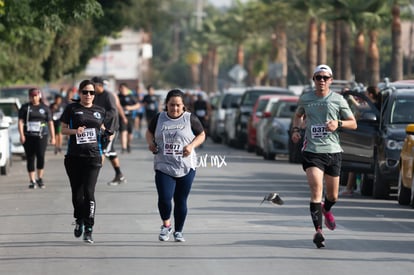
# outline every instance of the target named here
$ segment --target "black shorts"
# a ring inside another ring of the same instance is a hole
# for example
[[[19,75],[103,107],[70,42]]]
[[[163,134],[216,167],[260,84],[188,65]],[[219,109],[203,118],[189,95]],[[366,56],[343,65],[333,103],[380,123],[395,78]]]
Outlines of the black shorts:
[[[121,132],[126,131],[130,134],[133,132],[134,124],[134,118],[131,116],[125,116],[127,117],[127,121],[126,125],[121,119],[119,123],[120,125],[119,131]]]
[[[303,151],[303,161],[302,166],[304,171],[310,167],[316,167],[322,170],[326,174],[333,177],[340,176],[341,165],[342,157],[342,153],[315,153]]]
[[[113,135],[113,139],[109,142],[106,148],[104,148],[104,155],[109,158],[116,158],[117,156],[117,154],[114,147],[114,140],[115,142],[118,136],[118,131],[116,131]]]

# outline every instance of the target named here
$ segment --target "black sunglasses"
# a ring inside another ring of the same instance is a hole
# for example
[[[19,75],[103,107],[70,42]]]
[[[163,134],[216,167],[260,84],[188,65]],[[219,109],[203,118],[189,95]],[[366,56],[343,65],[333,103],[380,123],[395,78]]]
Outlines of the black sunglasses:
[[[97,93],[93,90],[83,90],[80,92],[84,95],[87,95],[89,92],[90,95],[94,95]]]
[[[317,75],[313,78],[315,78],[315,80],[320,81],[323,79],[325,81],[329,80],[331,77],[332,76],[325,76]]]

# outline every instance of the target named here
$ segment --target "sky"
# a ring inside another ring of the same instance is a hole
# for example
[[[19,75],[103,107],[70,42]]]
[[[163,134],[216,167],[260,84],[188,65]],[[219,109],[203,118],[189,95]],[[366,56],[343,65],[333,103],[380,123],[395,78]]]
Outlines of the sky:
[[[210,3],[214,5],[219,7],[222,6],[229,6],[231,5],[231,1],[233,0],[208,0]]]

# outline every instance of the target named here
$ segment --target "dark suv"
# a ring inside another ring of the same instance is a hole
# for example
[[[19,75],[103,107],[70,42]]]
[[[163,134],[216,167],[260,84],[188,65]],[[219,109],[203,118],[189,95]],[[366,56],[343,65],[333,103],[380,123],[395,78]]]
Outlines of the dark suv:
[[[372,195],[376,198],[384,199],[389,198],[391,191],[391,187],[397,186],[399,173],[399,164],[400,154],[405,135],[405,127],[410,123],[414,123],[414,84],[403,82],[396,82],[390,83],[387,81],[379,85],[381,92],[381,106],[380,110],[370,101],[364,93],[352,92],[343,93],[353,111],[359,127],[355,130],[342,129],[340,134],[341,140],[341,145],[344,151],[343,154],[341,178],[346,178],[347,172],[352,171],[362,173],[361,191],[363,195]]]
[[[261,86],[257,86],[255,87],[251,87],[246,89],[242,96],[239,107],[237,108],[235,125],[236,133],[237,138],[235,142],[236,147],[243,148],[247,145],[247,124],[252,111],[254,105],[259,96],[267,94],[293,95],[295,95],[294,92],[286,88],[281,87]]]

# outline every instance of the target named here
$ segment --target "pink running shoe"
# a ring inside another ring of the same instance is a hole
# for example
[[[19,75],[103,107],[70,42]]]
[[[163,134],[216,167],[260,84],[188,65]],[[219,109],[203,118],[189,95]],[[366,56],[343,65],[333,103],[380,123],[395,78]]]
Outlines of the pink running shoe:
[[[335,218],[331,211],[326,211],[324,207],[324,205],[322,202],[322,212],[325,218],[325,224],[328,229],[333,230],[336,228]]]

